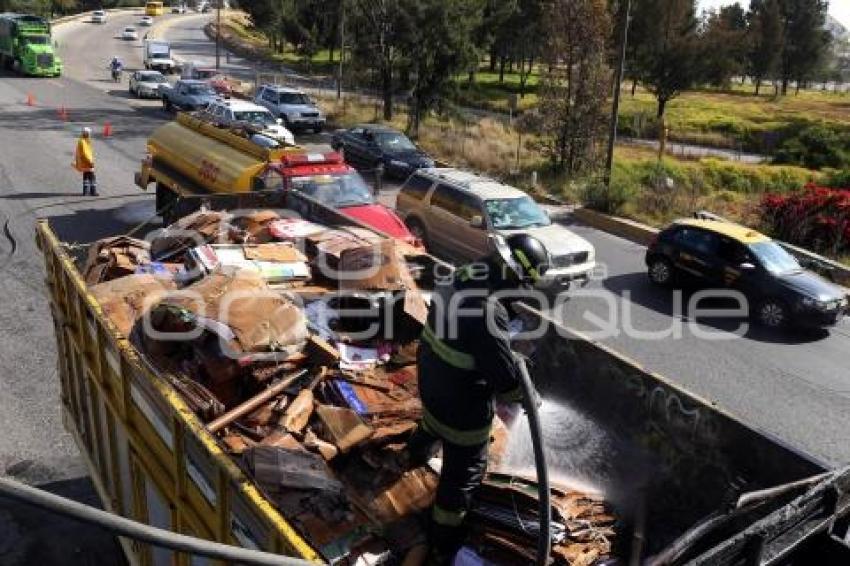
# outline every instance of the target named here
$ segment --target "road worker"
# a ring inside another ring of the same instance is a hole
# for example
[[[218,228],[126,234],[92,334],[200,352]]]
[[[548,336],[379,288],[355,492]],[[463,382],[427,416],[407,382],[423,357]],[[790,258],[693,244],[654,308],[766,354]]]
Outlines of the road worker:
[[[91,129],[88,127],[84,127],[81,132],[76,145],[74,166],[76,170],[82,173],[83,179],[83,195],[97,196],[96,183],[96,179],[94,171],[95,166],[93,149],[91,142]]]
[[[493,241],[496,251],[479,262],[465,266],[456,271],[452,283],[437,286],[420,343],[418,358],[420,396],[423,407],[423,418],[409,445],[410,462],[416,467],[427,462],[438,443],[442,443],[442,460],[439,484],[431,515],[429,534],[429,564],[449,564],[467,536],[463,525],[475,492],[482,482],[485,473],[495,402],[516,404],[523,399],[518,358],[511,349],[508,329],[512,306],[511,299],[498,297],[512,292],[515,301],[518,289],[528,289],[543,275],[548,266],[548,256],[542,244],[531,236],[519,234]]]

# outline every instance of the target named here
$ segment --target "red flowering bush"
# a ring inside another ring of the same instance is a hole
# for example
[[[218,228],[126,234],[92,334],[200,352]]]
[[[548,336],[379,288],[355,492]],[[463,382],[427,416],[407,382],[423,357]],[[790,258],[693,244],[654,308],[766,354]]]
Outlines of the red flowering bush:
[[[768,229],[778,238],[808,248],[834,254],[850,252],[850,189],[834,189],[807,184],[802,191],[788,195],[769,194],[764,197],[761,203],[761,216]]]

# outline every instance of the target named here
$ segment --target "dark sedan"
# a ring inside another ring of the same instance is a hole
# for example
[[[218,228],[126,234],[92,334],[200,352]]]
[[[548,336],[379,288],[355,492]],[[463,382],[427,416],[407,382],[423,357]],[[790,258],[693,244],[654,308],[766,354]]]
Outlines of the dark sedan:
[[[336,131],[333,136],[332,145],[335,149],[344,153],[346,162],[358,168],[366,170],[375,169],[382,165],[386,177],[404,180],[414,171],[421,168],[429,168],[434,166],[433,159],[411,142],[404,134],[386,126],[367,124],[361,124],[348,129]]]
[[[845,290],[805,269],[780,245],[766,236],[748,228],[731,223],[709,220],[686,219],[677,221],[660,233],[647,249],[646,260],[650,280],[659,285],[669,285],[681,278],[688,278],[710,288],[729,288],[743,293],[749,300],[753,317],[764,326],[777,327],[792,323],[804,326],[828,327],[836,325],[845,315],[848,304]]]

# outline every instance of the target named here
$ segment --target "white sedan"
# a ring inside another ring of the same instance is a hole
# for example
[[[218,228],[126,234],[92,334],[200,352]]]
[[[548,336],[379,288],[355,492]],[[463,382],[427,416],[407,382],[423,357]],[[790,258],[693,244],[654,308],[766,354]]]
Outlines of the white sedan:
[[[139,20],[139,25],[147,27],[152,26],[154,22],[153,17],[149,16],[144,16]]]
[[[138,34],[136,28],[131,26],[123,28],[121,35],[121,39],[129,41],[134,40],[138,40]]]
[[[101,24],[106,22],[107,18],[106,12],[102,10],[96,10],[92,12],[91,18],[91,22]]]
[[[129,92],[139,98],[160,98],[159,87],[163,84],[167,84],[167,79],[163,74],[157,71],[149,70],[140,70],[131,74],[129,81]]]

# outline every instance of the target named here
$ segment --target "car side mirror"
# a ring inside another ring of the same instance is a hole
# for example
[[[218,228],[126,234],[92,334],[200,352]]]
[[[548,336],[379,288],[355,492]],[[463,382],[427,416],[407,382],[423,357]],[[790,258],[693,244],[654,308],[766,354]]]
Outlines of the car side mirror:
[[[473,215],[469,222],[471,227],[476,228],[483,228],[484,224],[483,217],[480,215]]]
[[[753,263],[749,262],[744,262],[739,265],[740,269],[744,271],[752,271],[756,269],[756,267]]]

